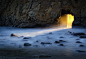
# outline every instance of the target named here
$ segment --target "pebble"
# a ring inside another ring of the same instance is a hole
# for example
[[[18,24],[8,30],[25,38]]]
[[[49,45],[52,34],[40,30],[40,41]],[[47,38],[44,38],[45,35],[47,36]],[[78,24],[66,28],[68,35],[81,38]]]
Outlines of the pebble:
[[[62,35],[60,38],[64,38]]]
[[[53,43],[47,42],[41,42],[41,44],[51,44]]]
[[[22,39],[31,39],[31,37],[25,37]]]
[[[29,43],[24,43],[24,46],[31,46],[31,44]]]
[[[62,44],[60,44],[60,46],[65,46]]]
[[[61,43],[59,41],[55,41],[55,43]]]
[[[16,35],[12,33],[11,36],[18,36]]]
[[[80,47],[83,47],[85,45],[80,45]]]
[[[79,41],[78,41],[75,43],[83,43]]]
[[[86,52],[86,51],[80,50],[75,50],[78,52]]]

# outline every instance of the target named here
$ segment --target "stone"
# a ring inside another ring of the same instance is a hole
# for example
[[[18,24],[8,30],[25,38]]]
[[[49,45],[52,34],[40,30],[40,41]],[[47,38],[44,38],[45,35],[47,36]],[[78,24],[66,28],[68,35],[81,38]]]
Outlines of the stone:
[[[40,41],[35,41],[38,42]]]
[[[33,45],[33,47],[41,47],[38,45]]]
[[[31,37],[25,37],[22,39],[31,39]]]
[[[62,44],[58,45],[61,46],[65,46]]]
[[[38,56],[40,57],[38,58],[47,58],[52,56],[43,54]]]
[[[58,41],[62,41],[64,40],[60,40]]]
[[[29,43],[24,43],[24,46],[31,46],[31,44]]]
[[[81,35],[80,38],[86,38],[86,35]]]
[[[59,41],[55,41],[55,43],[61,43]]]
[[[67,32],[71,33],[73,32],[69,31]]]
[[[85,35],[85,33],[73,33],[74,37],[75,36]]]
[[[16,36],[16,37],[18,36],[12,33],[11,36]]]
[[[35,55],[29,56],[32,58],[48,58],[52,56],[49,55],[41,54],[39,55]]]
[[[77,39],[75,40],[79,40],[81,39]]]
[[[58,41],[61,42],[65,42],[67,41],[61,40]]]
[[[78,52],[86,52],[86,51],[80,50],[75,50]]]
[[[51,44],[53,43],[47,42],[41,42],[41,44]]]
[[[75,43],[83,43],[79,41],[78,41]]]
[[[52,34],[52,32],[48,33],[51,34]]]
[[[80,45],[80,47],[83,47],[85,45]]]
[[[60,38],[64,38],[62,35]]]

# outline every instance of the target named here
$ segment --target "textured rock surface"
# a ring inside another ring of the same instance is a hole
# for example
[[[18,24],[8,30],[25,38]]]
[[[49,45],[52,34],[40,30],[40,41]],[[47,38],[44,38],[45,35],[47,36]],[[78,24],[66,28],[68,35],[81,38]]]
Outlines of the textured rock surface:
[[[48,24],[46,25],[51,24],[59,21],[56,20],[59,18],[60,14],[61,15],[69,13],[73,14],[75,16],[75,20],[73,24],[75,25],[79,25],[80,27],[80,25],[85,27],[86,25],[86,3],[85,5],[86,0],[0,0],[0,24],[1,26],[5,25],[5,26],[20,27],[29,27],[42,26]]]

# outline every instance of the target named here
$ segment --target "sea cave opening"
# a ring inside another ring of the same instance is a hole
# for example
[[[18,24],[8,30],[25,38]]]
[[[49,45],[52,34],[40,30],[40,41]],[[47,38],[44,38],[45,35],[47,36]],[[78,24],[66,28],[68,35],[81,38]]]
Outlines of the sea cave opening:
[[[69,11],[71,10],[62,10],[61,13],[60,18],[59,16],[58,22],[60,27],[72,28],[72,26],[74,19],[74,15]]]

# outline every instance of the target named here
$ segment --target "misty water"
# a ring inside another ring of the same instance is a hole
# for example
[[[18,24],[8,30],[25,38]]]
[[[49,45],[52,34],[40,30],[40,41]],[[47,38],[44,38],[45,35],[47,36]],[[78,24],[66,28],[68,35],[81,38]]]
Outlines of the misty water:
[[[16,48],[21,49],[23,48],[27,50],[27,51],[30,50],[30,51],[33,50],[35,51],[36,49],[40,51],[43,51],[47,54],[46,52],[50,53],[50,52],[54,54],[58,54],[56,53],[60,54],[69,55],[74,55],[76,53],[82,54],[86,54],[86,52],[80,53],[75,50],[81,50],[86,51],[86,38],[79,38],[79,36],[75,36],[71,35],[68,31],[74,32],[75,33],[82,32],[86,34],[86,28],[74,27],[69,29],[65,28],[58,27],[50,28],[22,28],[6,27],[0,27],[0,49],[3,49],[1,48],[5,49],[9,47],[12,48]],[[9,36],[13,33],[15,34],[19,36],[17,37],[13,37]],[[63,40],[67,42],[54,43],[56,42],[54,41],[60,41],[58,40]],[[30,46],[25,47],[24,44],[25,43],[29,43],[32,45]],[[53,44],[41,44],[41,42],[49,42]],[[25,37],[32,37],[29,39],[22,39]],[[79,41],[83,43],[76,43],[76,41]],[[84,45],[84,47],[80,47],[79,45],[82,45],[80,44]],[[60,46],[60,44],[64,44],[64,46]],[[31,52],[34,54],[35,54],[35,52]],[[62,37],[64,38],[59,38]],[[78,39],[80,40],[77,40]],[[39,42],[36,42],[37,41]]]

